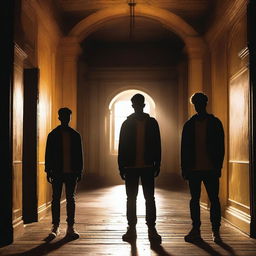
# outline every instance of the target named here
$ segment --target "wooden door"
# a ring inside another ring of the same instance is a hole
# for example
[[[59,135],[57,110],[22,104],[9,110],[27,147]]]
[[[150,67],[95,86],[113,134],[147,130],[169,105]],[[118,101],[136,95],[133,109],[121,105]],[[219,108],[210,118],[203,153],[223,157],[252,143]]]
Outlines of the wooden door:
[[[23,220],[25,224],[38,221],[37,182],[37,115],[38,93],[38,87],[39,71],[36,67],[31,69],[24,69],[24,108],[23,131],[23,150],[22,183],[22,192]]]

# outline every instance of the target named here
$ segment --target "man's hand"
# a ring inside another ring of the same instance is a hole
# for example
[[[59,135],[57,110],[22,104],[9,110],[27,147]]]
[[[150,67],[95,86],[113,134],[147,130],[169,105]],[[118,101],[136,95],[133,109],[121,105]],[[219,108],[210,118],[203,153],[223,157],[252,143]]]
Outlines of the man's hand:
[[[157,177],[159,175],[160,171],[160,167],[159,166],[155,166],[154,169],[154,177]]]
[[[120,171],[120,175],[123,181],[124,179],[125,181],[126,175],[126,174],[121,172]]]
[[[182,176],[184,180],[188,180],[188,176],[187,171],[182,171]]]
[[[79,174],[77,176],[77,182],[80,182],[82,178],[82,176],[83,175]]]
[[[48,172],[47,173],[47,180],[51,185],[53,181],[53,179],[52,175]]]
[[[124,169],[120,169],[120,178],[121,176],[122,180],[125,180],[126,177],[126,173]]]

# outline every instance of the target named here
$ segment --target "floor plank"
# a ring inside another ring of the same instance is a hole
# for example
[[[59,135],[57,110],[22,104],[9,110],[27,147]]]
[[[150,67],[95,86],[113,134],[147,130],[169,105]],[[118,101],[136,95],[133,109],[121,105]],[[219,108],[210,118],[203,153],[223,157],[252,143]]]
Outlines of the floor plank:
[[[185,192],[180,192],[157,189],[156,196],[158,216],[157,223],[157,228],[163,239],[162,245],[157,247],[151,247],[147,237],[147,231],[144,214],[145,210],[144,201],[141,189],[140,190],[137,205],[138,222],[137,229],[138,236],[136,244],[132,245],[122,241],[121,237],[126,229],[125,202],[125,190],[124,186],[115,186],[100,189],[80,192],[77,197],[76,227],[80,234],[80,238],[72,241],[65,240],[65,203],[62,207],[61,226],[61,234],[57,238],[50,242],[44,242],[44,238],[48,235],[51,225],[51,216],[47,215],[44,219],[39,222],[26,226],[24,234],[20,237],[11,245],[0,249],[0,255],[29,255],[35,255],[39,256],[44,255],[72,255],[76,256],[81,255],[109,255],[124,256],[128,255],[137,256],[159,255],[168,256],[192,256],[211,255],[224,256],[228,255],[237,256],[256,256],[256,240],[250,238],[227,223],[222,222],[221,232],[224,243],[220,246],[213,243],[211,239],[211,230],[208,211],[202,209],[202,236],[205,242],[198,245],[186,243],[183,238],[190,228],[190,221],[188,204],[189,200],[189,195]]]

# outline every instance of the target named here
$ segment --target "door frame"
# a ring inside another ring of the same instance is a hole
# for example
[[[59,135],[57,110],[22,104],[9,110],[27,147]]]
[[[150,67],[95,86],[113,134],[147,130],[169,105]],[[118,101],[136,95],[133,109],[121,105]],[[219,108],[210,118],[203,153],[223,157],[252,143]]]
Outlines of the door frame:
[[[256,15],[255,17],[256,9],[256,4],[255,0],[249,0],[247,8],[247,29],[249,57],[249,72],[250,94],[250,138],[250,197],[250,213],[251,217],[250,228],[250,235],[252,238],[256,238],[256,165],[255,167],[256,159],[256,25],[255,27],[256,21]]]
[[[0,104],[1,123],[0,128],[0,139],[1,143],[0,148],[0,190],[1,200],[0,223],[0,247],[13,243],[12,207],[13,202],[12,177],[12,104],[13,82],[14,49],[14,34],[15,0],[10,0],[5,3],[5,10],[0,14],[2,22],[1,23],[1,31],[4,36],[4,40],[0,40],[0,50],[1,54],[0,63],[1,67],[0,78],[1,89]]]

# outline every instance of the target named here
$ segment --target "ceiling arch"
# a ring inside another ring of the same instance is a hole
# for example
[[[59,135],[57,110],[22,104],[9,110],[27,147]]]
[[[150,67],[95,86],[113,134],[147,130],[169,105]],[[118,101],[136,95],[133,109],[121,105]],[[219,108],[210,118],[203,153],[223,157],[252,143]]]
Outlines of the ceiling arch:
[[[177,15],[169,11],[159,8],[148,5],[142,4],[137,4],[135,8],[135,15],[150,18],[158,21],[164,26],[168,29],[172,31],[176,34],[185,42],[188,53],[195,52],[197,53],[202,51],[204,48],[204,42],[197,32],[187,23],[183,19]],[[128,4],[121,4],[112,8],[106,8],[102,10],[96,12],[87,17],[74,26],[69,33],[69,36],[75,38],[80,42],[81,42],[91,33],[95,31],[102,26],[106,22],[118,18],[128,16],[130,15],[130,10]]]

